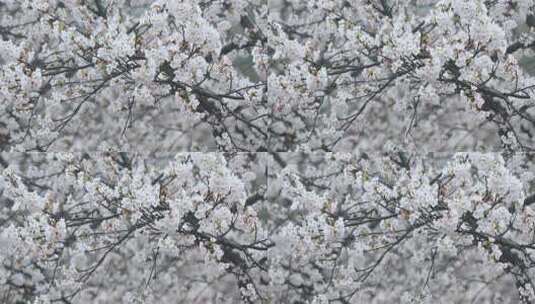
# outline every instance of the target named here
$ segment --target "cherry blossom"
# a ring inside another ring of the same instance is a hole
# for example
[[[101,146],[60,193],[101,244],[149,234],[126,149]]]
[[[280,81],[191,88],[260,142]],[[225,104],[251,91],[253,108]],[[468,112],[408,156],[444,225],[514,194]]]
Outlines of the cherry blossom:
[[[0,304],[155,303],[290,303],[294,304],[361,303],[535,303],[535,122],[533,60],[535,45],[535,1],[529,0],[135,0],[0,0]]]

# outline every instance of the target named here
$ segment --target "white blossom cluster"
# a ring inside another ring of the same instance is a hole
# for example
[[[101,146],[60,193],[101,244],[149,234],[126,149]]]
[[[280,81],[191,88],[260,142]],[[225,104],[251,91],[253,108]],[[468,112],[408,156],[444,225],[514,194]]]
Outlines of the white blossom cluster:
[[[21,151],[117,151],[137,151],[162,152],[222,150],[255,151],[265,147],[268,108],[261,106],[266,92],[265,72],[262,67],[263,54],[267,51],[263,29],[268,7],[262,0],[250,3],[245,1],[125,0],[70,1],[50,0],[30,1],[0,1],[0,99],[1,127],[5,133],[1,143],[4,150]]]
[[[0,0],[0,304],[173,303],[406,304],[535,303],[535,74],[532,68],[535,45],[535,0]]]
[[[535,79],[521,63],[522,58],[532,56],[534,19],[533,12],[534,1],[513,1],[453,0],[429,1],[359,0],[355,1],[335,0],[290,1],[274,0],[270,12],[271,21],[268,42],[272,52],[267,99],[273,109],[270,144],[281,151],[331,151],[350,152],[356,149],[369,152],[384,151],[383,146],[388,142],[408,148],[429,152],[444,151],[493,151],[505,149],[515,151],[532,151],[534,147],[533,90]]]
[[[535,157],[530,154],[503,155],[496,153],[420,154],[394,150],[386,154],[302,153],[180,153],[175,156],[148,157],[129,153],[2,153],[4,167],[0,182],[0,294],[3,303],[389,303],[534,303],[535,295]]]
[[[525,61],[533,56],[535,16],[533,0],[438,0],[434,1],[362,0],[270,0],[70,0],[4,1],[0,2],[0,88],[1,146],[3,150],[26,152],[100,151],[131,152],[229,151],[252,152],[279,151],[384,151],[385,142],[426,152],[476,151],[530,151],[534,150],[535,122],[533,92],[535,81]]]
[[[235,292],[224,293],[233,276],[251,293],[258,275],[251,270],[267,268],[267,251],[273,245],[252,201],[248,197],[265,190],[264,158],[253,154],[226,158],[220,153],[179,154],[175,157],[164,157],[156,161],[125,154],[74,154],[70,153],[28,154],[9,154],[10,166],[4,170],[2,177],[2,194],[0,246],[2,250],[0,257],[0,291],[4,298],[3,303],[17,303],[22,300],[31,303],[51,303],[59,301],[77,303],[103,303],[172,302],[176,299],[197,302],[212,296],[220,297],[230,295],[229,301],[237,300]],[[215,283],[214,290],[204,291]],[[27,162],[32,163],[30,167],[23,166]]]

